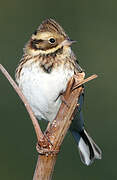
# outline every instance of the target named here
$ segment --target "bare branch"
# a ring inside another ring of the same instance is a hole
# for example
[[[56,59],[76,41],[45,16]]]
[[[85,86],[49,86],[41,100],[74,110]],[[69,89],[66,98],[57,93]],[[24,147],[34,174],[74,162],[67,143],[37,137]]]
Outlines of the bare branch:
[[[74,116],[75,108],[76,110],[77,106],[78,99],[83,90],[83,87],[81,86],[78,88],[74,89],[74,91],[70,91],[73,83],[73,78],[72,78],[68,85],[67,89],[64,95],[65,101],[65,103],[63,102],[55,119],[52,123],[49,123],[47,128],[46,131],[46,135],[50,141],[51,141],[52,145],[50,148],[51,152],[53,152],[53,153],[50,154],[40,155],[39,154],[37,164],[34,175],[33,180],[51,180],[52,175],[54,167],[57,157],[57,153],[54,153],[57,152],[58,152],[64,138],[68,129],[69,129],[71,123]],[[79,73],[78,81],[83,83],[86,80],[83,80],[84,76],[84,74]],[[93,78],[95,77],[90,78],[92,79]],[[89,78],[89,79],[87,81],[91,79]],[[78,84],[82,85],[80,83]],[[74,85],[75,87],[77,86],[75,85]]]
[[[98,77],[96,74],[93,75],[83,80],[74,86],[72,90],[74,90],[80,86],[88,82],[89,81],[90,81]]]
[[[57,154],[59,151],[60,147],[68,129],[69,129],[71,123],[74,116],[75,109],[76,109],[78,105],[77,106],[78,99],[83,90],[83,88],[81,85],[97,77],[97,75],[93,75],[86,79],[84,79],[85,74],[83,73],[79,73],[71,78],[71,79],[68,84],[67,89],[63,96],[64,100],[61,105],[58,113],[55,119],[52,123],[49,123],[46,130],[44,136],[41,130],[37,120],[34,115],[31,108],[26,99],[19,88],[15,82],[11,77],[4,67],[0,64],[0,69],[4,75],[8,80],[23,102],[29,114],[31,119],[37,136],[38,142],[37,151],[38,149],[39,154],[35,171],[34,175],[33,180],[51,180],[52,175],[57,156]]]

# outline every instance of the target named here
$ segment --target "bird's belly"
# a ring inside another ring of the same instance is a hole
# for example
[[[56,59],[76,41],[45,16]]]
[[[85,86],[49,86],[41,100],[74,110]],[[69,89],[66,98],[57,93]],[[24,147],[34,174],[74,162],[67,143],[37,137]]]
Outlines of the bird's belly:
[[[38,68],[32,66],[31,68],[27,67],[24,67],[21,72],[19,82],[19,86],[27,99],[34,113],[37,117],[39,119],[43,118],[49,121],[52,121],[55,117],[59,109],[61,104],[61,100],[59,96],[60,93],[65,91],[66,89],[67,84],[69,80],[74,73],[73,71],[66,69],[62,67],[58,67],[58,68],[53,70],[51,73],[47,73],[43,71],[42,70],[42,69],[38,67]]]

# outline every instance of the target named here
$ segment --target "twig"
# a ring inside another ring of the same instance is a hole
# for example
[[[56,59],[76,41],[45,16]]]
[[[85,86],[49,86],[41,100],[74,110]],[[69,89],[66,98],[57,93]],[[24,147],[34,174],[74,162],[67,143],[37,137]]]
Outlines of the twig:
[[[15,82],[11,77],[4,67],[0,64],[0,69],[1,71],[8,80],[16,92],[19,96],[23,102],[25,106],[32,121],[33,125],[34,126],[37,138],[37,139],[41,141],[42,140],[44,136],[41,130],[37,120],[35,117],[33,112],[27,100],[19,88]]]
[[[93,75],[83,80],[74,86],[72,90],[74,90],[83,84],[87,83],[87,82],[92,80],[98,77],[96,74]]]

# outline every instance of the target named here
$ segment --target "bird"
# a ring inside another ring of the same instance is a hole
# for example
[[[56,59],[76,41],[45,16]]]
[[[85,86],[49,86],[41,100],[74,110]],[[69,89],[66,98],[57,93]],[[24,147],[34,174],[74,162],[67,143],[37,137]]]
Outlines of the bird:
[[[51,122],[54,120],[59,110],[60,106],[62,102],[61,94],[65,92],[68,83],[72,76],[83,72],[83,70],[80,66],[74,53],[71,48],[71,46],[75,41],[71,40],[64,30],[54,19],[48,18],[42,22],[26,44],[23,50],[23,54],[22,58],[19,63],[17,68],[15,74],[16,81],[19,87],[26,98],[38,120],[45,120]],[[88,134],[84,126],[84,122],[82,112],[82,106],[84,97],[84,93],[82,93],[78,101],[79,105],[73,121],[70,127],[70,131],[72,134],[75,140],[80,154],[81,160],[87,166],[93,163],[95,159],[101,159],[102,153],[100,149],[93,140]]]

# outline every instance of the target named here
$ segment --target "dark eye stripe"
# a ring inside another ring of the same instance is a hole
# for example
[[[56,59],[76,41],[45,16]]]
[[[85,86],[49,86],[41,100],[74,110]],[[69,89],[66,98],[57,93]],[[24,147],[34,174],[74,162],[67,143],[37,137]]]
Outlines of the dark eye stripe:
[[[36,44],[40,44],[39,43],[44,41],[41,39],[35,39],[31,41],[31,47],[34,49],[38,49],[36,46]]]
[[[41,39],[34,39],[33,42],[34,44],[38,44],[39,43],[44,41]]]
[[[51,43],[51,46],[47,44],[48,41],[47,42],[45,40],[42,40],[42,39],[33,39],[31,40],[30,45],[32,49],[35,49],[35,50],[48,50],[48,49],[51,49],[57,46],[57,44],[54,43],[53,44]],[[42,44],[39,44],[39,43],[43,42]],[[37,44],[39,44],[37,48]],[[45,41],[45,44],[44,41]],[[43,44],[44,43],[44,44]]]

